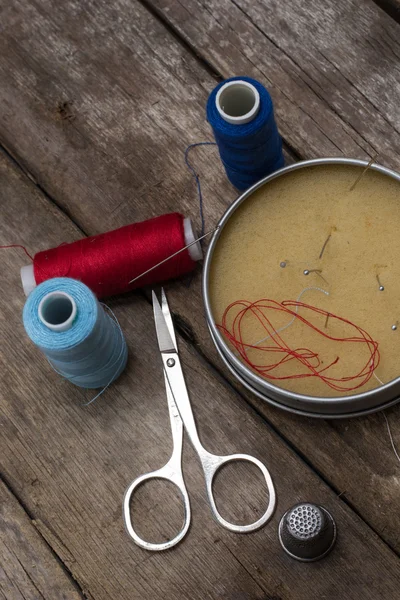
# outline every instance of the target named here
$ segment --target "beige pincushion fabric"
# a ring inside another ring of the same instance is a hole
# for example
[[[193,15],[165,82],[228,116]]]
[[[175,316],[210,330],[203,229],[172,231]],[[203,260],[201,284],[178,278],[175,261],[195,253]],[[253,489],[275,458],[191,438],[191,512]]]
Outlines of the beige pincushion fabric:
[[[400,375],[400,183],[390,177],[371,170],[367,171],[355,188],[350,190],[361,169],[354,166],[329,165],[305,168],[276,179],[256,191],[234,214],[224,229],[216,247],[211,267],[210,294],[214,319],[219,323],[227,306],[238,299],[255,300],[266,298],[278,301],[297,300],[302,291],[301,301],[326,310],[351,321],[364,329],[378,342],[381,360],[375,374],[386,384]],[[291,348],[306,347],[317,352],[325,366],[338,356],[341,360],[327,373],[338,378],[357,374],[368,359],[368,350],[365,344],[332,342],[297,321],[281,334]],[[284,389],[317,396],[339,396],[347,393],[333,390],[317,378],[272,381]],[[245,319],[242,330],[248,341],[256,342],[266,335],[256,319]],[[333,336],[350,336],[356,333],[355,329],[330,319],[326,330]],[[280,375],[305,372],[304,367],[293,363],[275,372]],[[290,321],[285,314],[269,313],[276,329]],[[311,314],[300,308],[300,312],[319,327],[324,328],[325,318]],[[378,380],[373,377],[366,385],[346,394],[354,394],[379,386]],[[316,273],[304,274],[305,270],[319,269],[323,278]],[[324,243],[330,234],[323,256],[319,258]],[[269,355],[264,362],[276,362],[277,358]],[[380,292],[377,275],[385,289]],[[398,329],[394,332],[391,327],[398,322]],[[249,354],[253,359],[261,355]]]

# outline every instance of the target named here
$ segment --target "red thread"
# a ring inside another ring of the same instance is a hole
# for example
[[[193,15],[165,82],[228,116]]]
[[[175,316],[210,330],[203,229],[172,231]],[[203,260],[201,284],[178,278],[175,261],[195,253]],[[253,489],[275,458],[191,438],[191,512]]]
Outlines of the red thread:
[[[37,253],[33,258],[22,245],[0,246],[4,248],[21,247],[33,262],[35,280],[37,285],[48,279],[56,277],[69,277],[82,281],[100,298],[111,296],[150,284],[171,279],[190,272],[195,268],[196,263],[190,256],[188,248],[183,251],[131,284],[129,282],[168,257],[185,247],[184,216],[178,213],[171,213],[142,222],[129,225],[110,232],[82,239],[72,243],[63,243],[55,248]]]
[[[19,244],[13,244],[9,245],[2,245],[1,244],[0,249],[15,248],[21,248],[30,259],[31,260],[33,261],[34,260],[32,256],[30,255],[25,247]]]
[[[359,388],[369,381],[378,365],[380,360],[378,345],[366,331],[346,319],[319,308],[297,301],[286,300],[280,303],[269,299],[262,299],[255,302],[239,300],[230,304],[225,311],[222,318],[222,324],[217,326],[224,334],[236,349],[244,362],[260,375],[271,380],[299,379],[310,377],[318,377],[331,388],[337,391],[351,391]],[[292,349],[273,326],[271,321],[266,314],[267,311],[276,311],[286,313],[289,317],[297,319],[301,322],[326,338],[340,343],[360,343],[366,345],[370,356],[357,373],[353,375],[344,377],[330,377],[326,372],[340,361],[339,356],[329,364],[321,368],[322,362],[318,353],[306,348],[300,348]],[[312,323],[290,307],[306,309],[328,318],[331,325],[333,320],[337,320],[354,328],[359,333],[349,337],[335,337]],[[248,344],[243,340],[242,322],[246,314],[255,317],[266,332],[270,345],[254,344]],[[291,375],[281,375],[274,373],[280,366],[291,361],[297,361],[305,368],[305,372]],[[283,355],[278,362],[267,364],[263,361],[268,353],[277,353]],[[257,362],[250,360],[247,353],[251,349],[260,353]],[[356,383],[352,387],[345,384],[352,381]],[[232,323],[228,325],[230,318]]]
[[[37,285],[48,278],[67,276],[82,281],[100,298],[116,295],[142,286],[177,277],[193,270],[196,264],[191,258],[187,249],[131,284],[130,281],[185,246],[183,221],[184,217],[178,213],[171,213],[142,222],[129,225],[110,232],[94,236],[38,253],[34,258],[34,274]]]

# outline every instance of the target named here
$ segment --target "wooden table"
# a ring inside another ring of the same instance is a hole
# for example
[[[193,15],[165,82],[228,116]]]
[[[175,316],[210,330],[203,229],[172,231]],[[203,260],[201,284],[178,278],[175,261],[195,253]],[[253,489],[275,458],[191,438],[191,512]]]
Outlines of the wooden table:
[[[129,341],[130,361],[124,376],[90,407],[81,406],[91,395],[61,380],[27,339],[20,319],[24,300],[18,270],[27,260],[20,249],[1,250],[1,486],[0,597],[9,600],[129,600],[144,599],[309,600],[332,599],[395,600],[400,598],[400,466],[393,454],[382,413],[356,420],[322,421],[291,416],[256,399],[233,381],[216,354],[206,328],[200,290],[200,267],[188,289],[187,280],[169,283],[167,289],[178,330],[184,368],[202,440],[211,451],[222,452],[243,451],[260,457],[271,469],[278,494],[278,507],[272,522],[256,534],[241,536],[223,530],[211,519],[199,466],[189,444],[185,445],[184,469],[193,509],[192,529],[182,544],[166,553],[149,553],[136,547],[124,532],[120,503],[126,486],[136,475],[164,464],[172,447],[148,290],[109,300]],[[240,73],[255,77],[268,86],[275,103],[278,126],[284,138],[286,162],[315,157],[341,155],[366,159],[379,151],[379,163],[400,169],[400,46],[399,3],[381,0],[381,8],[370,0],[113,0],[65,0],[2,0],[0,16],[0,144],[1,244],[23,243],[30,253],[177,209],[199,222],[195,184],[182,159],[187,144],[213,138],[204,114],[207,95],[220,79]],[[283,554],[276,535],[279,518],[288,507],[303,499],[326,505],[337,520],[339,535],[335,551],[321,563],[301,564]],[[159,486],[141,489],[133,508],[145,534],[160,541],[175,532],[182,516],[174,504],[175,491]],[[237,194],[227,181],[214,147],[194,149],[192,159],[202,180],[207,227],[211,227]],[[252,471],[234,470],[222,473],[217,483],[221,511],[236,519],[250,518],[263,507],[262,492]],[[387,411],[395,441],[400,445],[400,413],[397,407]],[[230,494],[230,477],[237,483],[237,495]]]

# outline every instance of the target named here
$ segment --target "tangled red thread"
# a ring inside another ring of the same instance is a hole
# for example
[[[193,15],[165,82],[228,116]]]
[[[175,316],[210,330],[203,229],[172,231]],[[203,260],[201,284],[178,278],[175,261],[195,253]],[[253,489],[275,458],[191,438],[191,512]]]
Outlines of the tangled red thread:
[[[237,351],[244,362],[262,377],[272,380],[302,379],[309,377],[317,377],[333,389],[337,391],[350,391],[360,388],[369,381],[378,365],[380,360],[378,344],[365,330],[346,319],[319,308],[297,301],[288,300],[280,302],[268,299],[262,299],[254,302],[239,300],[232,303],[227,307],[223,315],[221,325],[216,325]],[[339,355],[326,366],[322,367],[322,361],[318,353],[306,348],[298,348],[292,349],[285,341],[279,332],[285,328],[275,329],[267,313],[272,311],[276,311],[287,314],[289,318],[296,319],[322,336],[335,342],[363,344],[368,348],[368,358],[358,373],[342,377],[329,377],[328,370],[340,361]],[[332,321],[336,320],[351,326],[355,329],[355,334],[350,337],[336,337],[328,333],[327,329],[323,330],[298,313],[299,308],[305,309],[326,317],[332,326]],[[243,338],[243,320],[247,315],[256,318],[266,333],[265,338],[254,344],[246,343]],[[291,361],[296,361],[304,367],[304,372],[288,375],[279,375],[276,369]],[[281,358],[276,362],[269,364],[265,364],[265,356],[271,353],[281,354]],[[250,349],[257,350],[259,359],[255,362],[249,358],[248,353]],[[262,344],[268,340],[268,345]],[[352,381],[354,385],[347,385]]]

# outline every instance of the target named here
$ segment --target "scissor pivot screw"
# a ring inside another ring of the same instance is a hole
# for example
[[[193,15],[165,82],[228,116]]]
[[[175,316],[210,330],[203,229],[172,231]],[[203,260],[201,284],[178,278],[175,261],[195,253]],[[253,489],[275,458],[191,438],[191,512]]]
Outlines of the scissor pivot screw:
[[[168,367],[173,367],[175,364],[175,360],[173,358],[169,358],[166,363]]]

